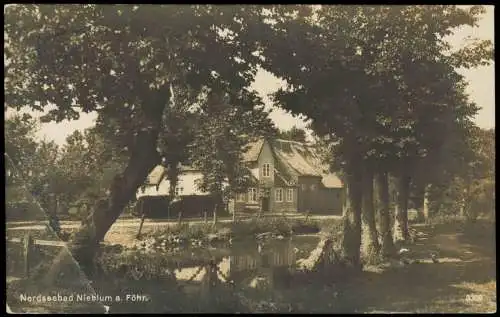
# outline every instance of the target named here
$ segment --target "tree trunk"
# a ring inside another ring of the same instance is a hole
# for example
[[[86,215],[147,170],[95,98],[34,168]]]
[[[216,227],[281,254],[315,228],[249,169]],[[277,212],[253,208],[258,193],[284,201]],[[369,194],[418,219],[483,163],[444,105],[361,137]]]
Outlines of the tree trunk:
[[[60,273],[64,264],[79,264],[80,268],[87,276],[92,275],[94,259],[100,243],[104,238],[109,229],[119,216],[127,204],[135,194],[139,186],[143,184],[146,178],[153,168],[160,162],[160,158],[156,150],[156,140],[158,133],[157,131],[139,132],[136,144],[128,162],[128,166],[122,174],[116,176],[110,188],[108,199],[102,199],[98,201],[93,211],[88,217],[85,222],[75,234],[68,246],[70,253],[64,250],[56,257],[50,270],[46,277],[46,281],[53,282],[55,275]],[[67,259],[71,254],[74,259]]]
[[[467,181],[464,191],[462,208],[463,210],[461,211],[462,215],[461,216],[468,221],[472,223],[476,222],[476,221],[478,217],[478,213],[477,206],[475,209],[473,204],[474,198],[472,194],[472,186],[471,181]]]
[[[388,174],[386,172],[382,172],[377,175],[378,202],[380,202],[379,216],[380,222],[381,246],[381,251],[382,255],[386,257],[392,255],[395,249],[393,241],[392,232],[390,212],[389,182],[388,178]]]
[[[130,157],[126,168],[122,174],[117,174],[110,187],[107,199],[98,200],[92,212],[85,222],[75,234],[68,245],[67,250],[62,250],[52,263],[52,266],[43,281],[52,283],[57,275],[61,275],[64,264],[79,265],[80,271],[89,276],[93,273],[95,255],[99,249],[99,245],[110,228],[136,193],[154,167],[161,162],[157,149],[157,140],[162,124],[163,112],[171,97],[170,90],[170,85],[165,85],[158,91],[154,92],[148,87],[137,82],[137,93],[144,96],[149,94],[150,98],[144,100],[145,104],[142,108],[144,116],[143,129],[139,131],[130,146]]]
[[[222,192],[216,192],[214,196],[215,205],[214,208],[214,212],[216,211],[219,215],[222,214],[226,213],[225,212],[224,205],[225,207],[224,197]]]
[[[397,183],[398,192],[397,195],[397,207],[395,221],[395,232],[397,240],[401,240],[406,241],[409,239],[408,220],[408,203],[409,193],[410,179],[407,175],[403,175],[398,178]]]
[[[362,208],[363,240],[363,252],[369,261],[374,260],[378,257],[380,249],[376,225],[374,207],[373,184],[373,171],[366,169],[363,174],[362,193]]]
[[[362,197],[361,182],[361,172],[359,169],[360,164],[355,164],[352,162],[353,167],[346,171],[345,195],[343,215],[343,235],[341,244],[342,250],[342,257],[346,262],[354,267],[361,269],[360,257],[361,237],[361,212],[362,208],[361,203]]]

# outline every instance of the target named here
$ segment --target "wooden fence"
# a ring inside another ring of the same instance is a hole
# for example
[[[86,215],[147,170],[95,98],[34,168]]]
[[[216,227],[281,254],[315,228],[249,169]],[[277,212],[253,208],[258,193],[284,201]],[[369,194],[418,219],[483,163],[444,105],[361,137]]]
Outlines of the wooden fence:
[[[35,245],[54,247],[66,247],[67,243],[63,241],[44,240],[38,239],[33,239],[31,234],[27,233],[23,238],[10,238],[6,239],[6,242],[15,243],[21,244],[22,248],[23,264],[23,272],[26,278],[30,276],[30,271],[33,265],[34,252],[36,252]]]

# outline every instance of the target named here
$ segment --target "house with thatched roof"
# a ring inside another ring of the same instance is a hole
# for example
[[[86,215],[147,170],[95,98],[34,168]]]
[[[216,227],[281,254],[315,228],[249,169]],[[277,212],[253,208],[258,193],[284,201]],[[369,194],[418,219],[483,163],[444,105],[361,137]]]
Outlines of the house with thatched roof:
[[[253,177],[254,184],[242,193],[235,193],[230,205],[230,211],[243,212],[305,212],[310,211],[315,213],[341,214],[343,185],[337,174],[330,172],[327,165],[323,163],[313,147],[307,144],[298,142],[278,139],[272,140],[261,138],[248,144],[244,150],[243,160],[249,168]],[[169,189],[168,180],[164,177],[165,169],[159,165],[150,173],[145,184],[139,190],[136,197],[147,196],[168,195]],[[176,190],[177,196],[208,195],[197,188],[197,180],[202,178],[201,172],[189,166],[181,166],[181,173]]]

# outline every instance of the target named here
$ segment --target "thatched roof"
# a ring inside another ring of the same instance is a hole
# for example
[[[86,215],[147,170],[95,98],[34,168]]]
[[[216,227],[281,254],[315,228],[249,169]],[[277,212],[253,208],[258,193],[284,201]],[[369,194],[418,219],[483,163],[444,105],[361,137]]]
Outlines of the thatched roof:
[[[147,178],[145,184],[148,185],[156,185],[160,182],[163,175],[166,171],[165,167],[161,165],[157,165],[150,173]],[[180,170],[182,172],[197,172],[197,170],[190,166],[181,165]]]
[[[323,185],[328,188],[339,188],[343,187],[343,184],[339,177],[335,174],[334,173],[330,173],[323,176],[322,181]]]
[[[257,161],[260,154],[263,146],[264,144],[264,139],[262,138],[251,142],[247,145],[246,150],[243,155],[243,161],[246,162],[253,162]]]
[[[322,160],[313,147],[306,144],[293,141],[283,140],[278,139],[271,142],[271,145],[276,158],[276,168],[281,176],[291,182],[295,181],[300,176],[313,176],[322,177],[322,182],[325,187],[332,188],[337,188],[342,187],[342,183],[338,177],[333,173],[329,172],[328,166],[322,162]]]
[[[341,181],[336,174],[329,172],[328,166],[324,164],[314,148],[306,144],[298,142],[278,139],[269,142],[275,157],[275,174],[281,179],[290,184],[295,183],[299,176],[313,176],[322,177],[322,182],[325,187],[330,188],[339,188],[343,186]],[[263,137],[259,139],[249,143],[243,155],[243,162],[253,162],[257,161],[261,152],[265,141]],[[148,185],[155,185],[159,183],[165,170],[164,166],[158,165],[153,170],[148,177],[146,183]],[[190,166],[181,166],[181,172],[187,172],[189,171],[196,172],[197,170]],[[258,178],[258,174],[253,176]]]

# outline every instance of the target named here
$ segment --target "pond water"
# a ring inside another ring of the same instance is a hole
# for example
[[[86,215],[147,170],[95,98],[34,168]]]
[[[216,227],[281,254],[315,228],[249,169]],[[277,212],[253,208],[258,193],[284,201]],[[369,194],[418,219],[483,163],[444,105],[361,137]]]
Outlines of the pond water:
[[[197,305],[197,311],[224,312],[310,312],[316,310],[320,312],[333,312],[333,302],[334,292],[330,289],[326,289],[324,283],[298,282],[297,278],[297,260],[307,258],[319,241],[318,236],[296,236],[279,240],[273,240],[258,242],[253,239],[236,243],[229,247],[209,249],[205,248],[180,250],[175,256],[180,260],[178,266],[174,271],[176,282],[181,286],[184,293],[198,302],[181,310],[184,312],[192,312]],[[216,272],[210,274],[210,268],[203,265],[194,265],[193,258],[204,260],[206,264],[212,259],[216,264]],[[217,286],[210,287],[210,279],[215,279]],[[200,299],[205,301],[205,306],[199,307]],[[235,305],[236,300],[239,304]]]
[[[181,281],[191,278],[193,273],[199,266],[183,265],[182,260],[184,257],[188,264],[193,257],[204,259],[208,262],[210,259],[214,259],[220,271],[218,275],[220,280],[224,282],[228,279],[237,284],[241,284],[246,280],[252,277],[258,277],[268,275],[274,271],[278,271],[282,269],[293,273],[298,259],[308,257],[310,252],[315,248],[318,242],[318,236],[297,236],[280,240],[259,241],[251,240],[242,241],[225,248],[205,248],[180,250],[176,255],[181,259],[180,263],[181,267],[175,271],[177,280]],[[202,273],[199,277],[193,279],[200,280]]]
[[[167,251],[157,249],[115,252],[115,262],[118,267],[124,265],[125,276],[117,272],[93,277],[93,290],[98,294],[127,296],[125,294],[135,294],[148,297],[148,302],[116,302],[108,303],[112,313],[201,313],[205,312],[226,313],[277,312],[335,312],[344,311],[337,306],[333,309],[336,290],[326,287],[323,280],[301,280],[296,277],[301,275],[296,266],[297,260],[307,258],[319,241],[319,236],[310,235],[279,239],[269,239],[260,242],[253,238],[220,247],[191,247]],[[75,292],[68,288],[62,286],[70,294]],[[69,304],[63,310],[70,312]],[[53,259],[46,258],[43,262],[48,262]],[[161,271],[167,274],[157,274]],[[63,292],[62,288],[56,292]],[[136,269],[139,275],[135,276]]]

